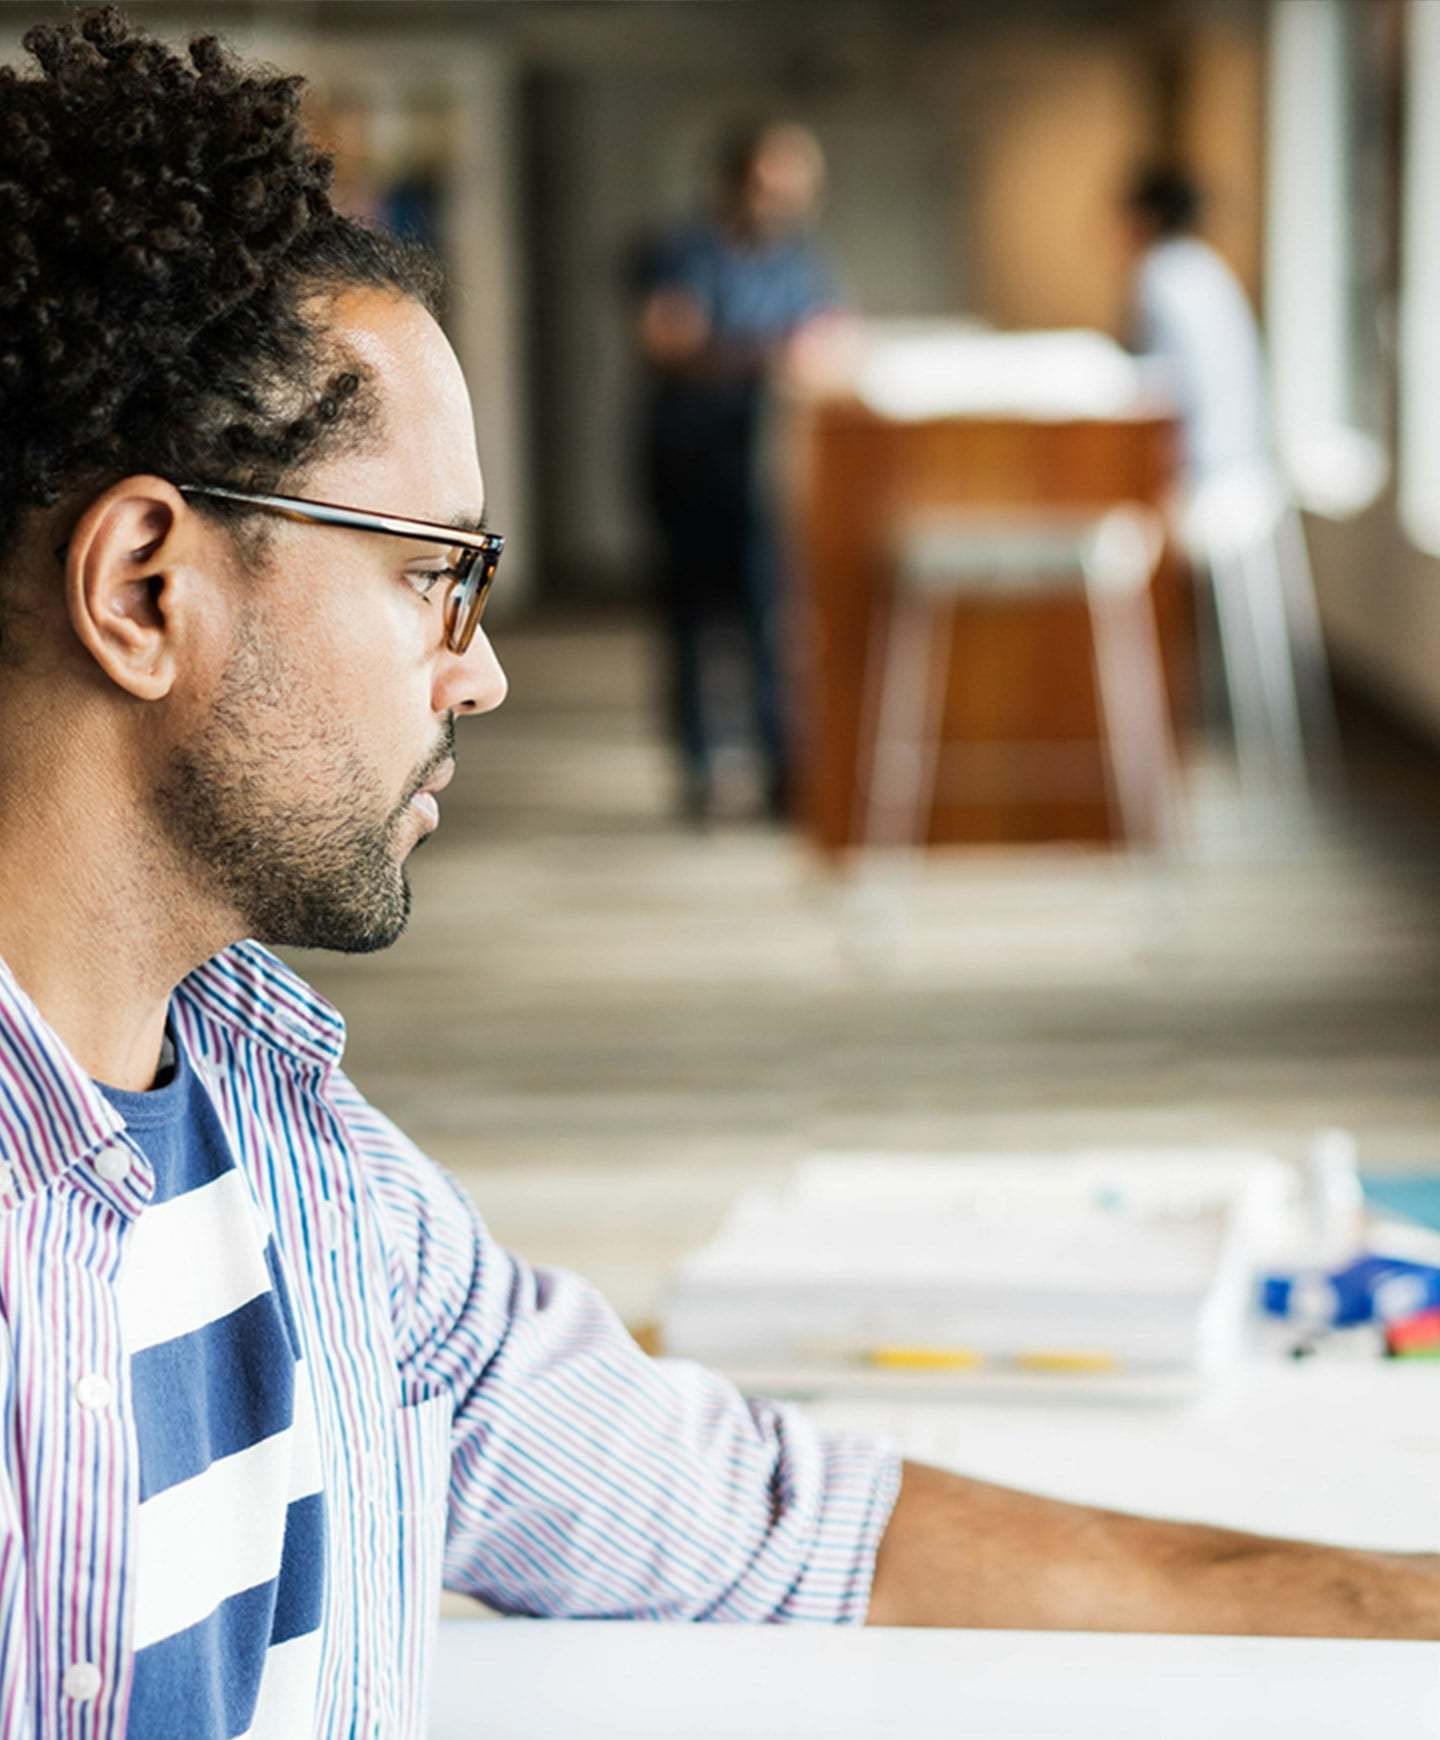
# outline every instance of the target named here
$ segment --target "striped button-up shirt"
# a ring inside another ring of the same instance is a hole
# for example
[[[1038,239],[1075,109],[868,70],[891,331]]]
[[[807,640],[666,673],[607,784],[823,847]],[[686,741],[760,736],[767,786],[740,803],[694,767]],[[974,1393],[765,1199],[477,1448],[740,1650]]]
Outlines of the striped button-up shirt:
[[[534,1269],[496,1245],[457,1186],[358,1094],[339,1068],[344,1028],[337,1014],[263,948],[244,943],[187,977],[171,1001],[171,1027],[206,1084],[261,1222],[275,1239],[313,1388],[328,1520],[317,1734],[401,1740],[423,1735],[427,1658],[442,1582],[508,1612],[575,1618],[856,1622],[866,1615],[876,1547],[898,1492],[899,1466],[890,1450],[865,1440],[821,1436],[794,1410],[744,1401],[727,1382],[693,1365],[647,1359],[593,1290],[571,1275]],[[133,1662],[138,1456],[117,1283],[156,1182],[141,1147],[0,962],[0,1740],[98,1740],[125,1734]]]

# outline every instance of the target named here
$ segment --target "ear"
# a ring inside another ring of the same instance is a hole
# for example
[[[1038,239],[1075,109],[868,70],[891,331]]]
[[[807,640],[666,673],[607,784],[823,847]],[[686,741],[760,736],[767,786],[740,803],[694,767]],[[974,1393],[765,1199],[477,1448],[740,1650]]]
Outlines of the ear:
[[[156,476],[133,476],[120,481],[90,503],[74,527],[65,551],[65,595],[67,612],[75,635],[114,685],[142,700],[162,699],[174,687],[188,606],[193,606],[197,572],[199,521],[175,486]]]

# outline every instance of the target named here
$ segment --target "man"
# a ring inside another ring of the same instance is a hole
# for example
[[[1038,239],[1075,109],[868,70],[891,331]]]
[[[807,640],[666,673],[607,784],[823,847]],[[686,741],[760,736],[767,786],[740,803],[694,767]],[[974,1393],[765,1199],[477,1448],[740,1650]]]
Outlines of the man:
[[[457,717],[498,706],[505,681],[477,621],[499,542],[474,526],[482,491],[465,383],[427,304],[434,284],[423,260],[336,217],[296,116],[297,82],[243,70],[207,38],[182,62],[107,9],[28,36],[40,75],[0,78],[0,599],[0,1154],[0,1736],[421,1736],[427,1651],[441,1579],[507,1610],[549,1615],[1430,1635],[1440,1632],[1440,1573],[1432,1559],[1348,1553],[1096,1513],[897,1463],[881,1445],[819,1436],[798,1412],[742,1399],[701,1369],[648,1360],[583,1282],[537,1271],[495,1246],[457,1189],[345,1080],[340,1019],[257,942],[379,949],[404,927],[407,857],[435,825]]]
[[[1277,774],[1303,791],[1310,771],[1335,760],[1338,747],[1323,635],[1302,526],[1277,460],[1259,327],[1245,291],[1224,258],[1195,232],[1205,205],[1198,185],[1180,169],[1158,166],[1137,175],[1125,202],[1132,242],[1137,250],[1133,323],[1136,348],[1153,360],[1179,412],[1182,464],[1177,530],[1195,572],[1209,579],[1222,662],[1202,660],[1212,689],[1223,673],[1242,773],[1262,791],[1273,785]],[[1199,618],[1203,651],[1209,648],[1211,616],[1207,610]]]
[[[808,233],[823,187],[824,161],[814,136],[794,123],[768,123],[739,130],[720,150],[716,211],[664,233],[645,248],[636,273],[639,342],[651,374],[644,432],[644,466],[650,502],[663,549],[664,620],[669,652],[670,721],[679,756],[682,810],[702,820],[711,806],[714,751],[713,703],[706,693],[712,631],[730,621],[743,629],[755,745],[762,763],[768,809],[778,818],[786,811],[788,776],[786,709],[778,619],[784,594],[765,435],[773,379],[812,338],[821,316],[837,312],[838,294],[828,263]]]
[[[1243,288],[1220,254],[1195,232],[1204,206],[1200,189],[1184,171],[1162,166],[1138,172],[1128,191],[1124,207],[1137,260],[1133,301],[1133,336],[1137,350],[1156,361],[1180,411],[1185,479],[1192,488],[1224,472],[1268,462],[1273,451],[1263,354],[1257,322]]]

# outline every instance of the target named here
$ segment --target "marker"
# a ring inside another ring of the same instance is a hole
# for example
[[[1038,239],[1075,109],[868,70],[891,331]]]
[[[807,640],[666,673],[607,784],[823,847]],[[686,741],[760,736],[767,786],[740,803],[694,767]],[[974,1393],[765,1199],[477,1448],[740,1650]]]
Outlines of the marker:
[[[1367,1253],[1341,1269],[1326,1273],[1313,1271],[1265,1276],[1262,1291],[1262,1306],[1267,1314],[1303,1321],[1309,1326],[1349,1327],[1357,1324],[1405,1318],[1428,1307],[1440,1307],[1440,1266]]]
[[[1392,1355],[1406,1357],[1440,1357],[1440,1309],[1430,1308],[1409,1317],[1388,1324],[1385,1333],[1387,1351]]]

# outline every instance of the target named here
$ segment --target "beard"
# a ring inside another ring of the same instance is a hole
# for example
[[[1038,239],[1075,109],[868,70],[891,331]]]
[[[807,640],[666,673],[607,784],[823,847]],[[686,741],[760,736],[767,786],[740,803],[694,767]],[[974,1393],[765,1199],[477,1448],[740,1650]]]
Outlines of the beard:
[[[241,914],[246,934],[271,945],[367,954],[390,946],[405,930],[412,902],[400,838],[409,823],[409,800],[453,754],[453,719],[447,718],[442,742],[412,775],[402,800],[391,809],[349,731],[316,715],[312,699],[307,707],[302,684],[253,630],[230,657],[218,696],[201,728],[172,749],[152,797],[162,833],[207,891]],[[275,773],[287,766],[315,768],[314,799],[275,795]]]

